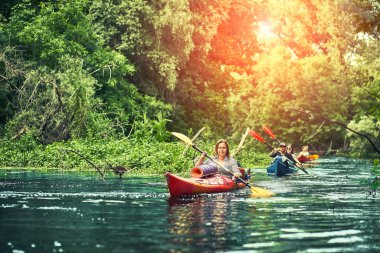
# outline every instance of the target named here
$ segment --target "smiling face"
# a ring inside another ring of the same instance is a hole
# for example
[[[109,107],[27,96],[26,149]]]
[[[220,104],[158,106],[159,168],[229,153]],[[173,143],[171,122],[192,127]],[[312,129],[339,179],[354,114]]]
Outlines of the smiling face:
[[[221,157],[225,157],[227,153],[227,145],[224,143],[220,143],[218,146],[218,156]]]
[[[220,159],[224,159],[227,156],[229,156],[229,147],[227,141],[223,140],[219,140],[215,147],[215,152]]]

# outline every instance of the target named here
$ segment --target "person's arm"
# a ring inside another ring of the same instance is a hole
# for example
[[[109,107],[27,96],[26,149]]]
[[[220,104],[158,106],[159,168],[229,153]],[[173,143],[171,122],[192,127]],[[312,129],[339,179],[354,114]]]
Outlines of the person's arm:
[[[204,152],[203,152],[198,160],[195,164],[194,167],[196,167],[203,163],[206,157],[206,153]]]
[[[274,148],[270,154],[270,157],[274,158],[275,157],[278,155],[278,149]]]
[[[301,166],[301,164],[298,160],[298,159],[293,157],[291,154],[287,153],[286,152],[285,156],[296,165],[299,166]]]
[[[230,158],[230,159],[229,163],[230,161],[229,167],[231,168],[229,168],[226,166],[229,170],[230,169],[234,176],[237,177],[241,178],[242,176],[242,175],[239,168],[237,161],[233,158]]]
[[[298,163],[296,164],[301,164],[301,163],[298,159],[296,155],[293,155],[294,160]]]

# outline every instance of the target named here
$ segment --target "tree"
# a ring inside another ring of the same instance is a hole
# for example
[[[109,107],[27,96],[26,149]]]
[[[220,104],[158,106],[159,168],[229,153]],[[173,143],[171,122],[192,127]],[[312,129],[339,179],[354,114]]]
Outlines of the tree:
[[[11,136],[22,128],[31,130],[35,130],[41,141],[47,143],[72,137],[80,137],[98,135],[114,135],[112,124],[124,127],[137,119],[142,119],[145,111],[150,109],[161,110],[165,116],[170,111],[170,107],[152,98],[140,94],[137,89],[126,77],[131,77],[135,72],[135,67],[124,55],[108,46],[101,31],[107,30],[99,23],[95,23],[94,16],[89,14],[93,1],[85,0],[81,1],[59,1],[34,5],[32,1],[26,1],[15,6],[10,16],[9,21],[2,24],[4,33],[0,40],[3,46],[12,48],[11,52],[19,52],[16,59],[16,54],[10,55],[10,59],[3,58],[3,83],[8,85],[8,94],[14,93],[12,104],[15,112],[13,119],[7,123]],[[17,62],[18,64],[7,65],[7,62]],[[152,117],[158,117],[152,110]],[[99,29],[92,29],[93,25]]]
[[[379,69],[378,71],[380,37],[378,32],[380,25],[378,18],[380,15],[380,5],[374,1],[358,1],[348,9],[353,13],[356,29],[358,33],[358,42],[352,50],[350,57],[350,63],[355,72],[354,85],[352,91],[353,116],[349,124],[350,127],[369,136],[375,145],[380,146],[380,129],[379,125],[380,119],[380,102]],[[350,146],[353,151],[358,153],[364,151],[371,154],[375,149],[366,142],[361,142],[360,138],[347,131],[347,136],[350,141]]]
[[[350,46],[355,40],[354,28],[351,24],[350,15],[341,15],[343,8],[342,1],[327,2],[294,0],[285,2],[279,6],[277,1],[267,1],[265,5],[261,6],[266,14],[265,19],[256,21],[258,45],[258,51],[252,56],[255,63],[248,73],[236,81],[241,82],[241,89],[236,90],[237,97],[230,97],[230,110],[236,112],[236,117],[230,117],[237,123],[235,128],[241,128],[243,123],[252,127],[258,127],[264,124],[272,125],[276,132],[280,133],[283,139],[298,144],[306,142],[313,144],[330,143],[329,139],[341,143],[344,132],[332,126],[324,126],[320,129],[321,122],[318,118],[310,120],[291,108],[296,107],[302,108],[328,115],[332,118],[346,121],[350,116],[349,111],[351,83],[351,71],[345,59],[346,53],[350,51]],[[307,139],[319,128],[319,133],[312,139]]]

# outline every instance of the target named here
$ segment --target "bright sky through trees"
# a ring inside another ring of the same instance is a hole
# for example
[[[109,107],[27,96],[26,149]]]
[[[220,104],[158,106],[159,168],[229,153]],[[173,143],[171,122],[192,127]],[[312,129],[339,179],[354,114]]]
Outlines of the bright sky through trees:
[[[263,21],[265,22],[260,22],[259,25],[257,33],[257,37],[258,41],[260,41],[264,42],[272,39],[276,37],[276,35],[273,31],[271,26],[270,23]]]

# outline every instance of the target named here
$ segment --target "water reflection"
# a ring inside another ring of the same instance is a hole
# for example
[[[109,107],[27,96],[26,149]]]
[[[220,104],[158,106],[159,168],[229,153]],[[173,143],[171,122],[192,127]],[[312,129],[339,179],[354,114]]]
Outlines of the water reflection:
[[[169,232],[174,235],[173,238],[173,243],[183,243],[201,246],[205,246],[208,242],[211,236],[218,236],[220,246],[223,247],[223,241],[225,241],[224,235],[228,229],[228,212],[234,212],[234,210],[229,209],[228,201],[231,201],[226,198],[211,199],[207,196],[199,196],[188,199],[179,199],[173,198],[169,199],[168,214]]]
[[[248,195],[241,196],[237,194],[220,194],[216,195],[202,195],[197,197],[180,199],[171,197],[168,201],[168,224],[173,244],[185,244],[189,247],[199,248],[210,247],[214,249],[232,250],[238,248],[254,248],[259,247],[264,248],[273,246],[277,244],[274,240],[277,236],[276,228],[270,215],[269,203],[265,204],[259,209],[254,205],[246,201]],[[260,241],[260,237],[266,239]],[[270,238],[274,239],[268,241]]]

